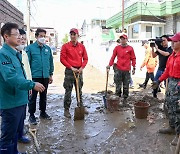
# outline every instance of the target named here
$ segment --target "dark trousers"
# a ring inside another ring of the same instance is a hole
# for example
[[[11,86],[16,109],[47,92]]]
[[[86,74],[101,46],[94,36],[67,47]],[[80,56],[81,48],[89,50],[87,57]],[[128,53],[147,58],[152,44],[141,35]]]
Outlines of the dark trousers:
[[[157,81],[161,75],[162,75],[164,71],[158,70],[157,70],[154,80]],[[159,87],[157,89],[153,89],[153,96],[156,97],[157,97],[157,95]]]
[[[63,85],[65,89],[64,103],[64,107],[65,109],[69,109],[71,104],[71,95],[73,87],[74,84],[75,86],[75,90],[77,89],[76,84],[75,78],[73,73],[71,69],[67,69],[66,67],[65,72],[65,76]],[[79,87],[80,103],[81,106],[83,106],[82,97],[82,91],[83,83],[83,79],[82,72],[79,77],[79,83],[78,81]],[[77,96],[76,97],[77,99]]]
[[[154,73],[153,72],[151,73],[146,72],[146,77],[144,83],[144,84],[146,87],[149,80],[150,78],[153,83],[154,79]]]
[[[117,72],[118,70],[116,64],[113,65],[114,75],[114,82],[116,85],[117,76]]]
[[[21,139],[23,137],[24,133],[24,123],[23,126],[21,130],[19,131],[18,135],[18,139]],[[26,117],[26,109],[27,105],[25,105],[25,107],[24,111],[25,109],[24,114],[25,112],[24,117],[24,121]]]
[[[40,93],[39,108],[39,109],[41,112],[45,112],[46,111],[47,95],[47,91],[49,80],[49,78],[33,78],[33,79],[34,82],[38,82],[44,85],[45,89],[42,93]],[[29,115],[33,115],[36,111],[36,101],[38,92],[34,90],[32,90],[32,95],[30,99],[30,101],[28,105],[29,109],[28,112],[31,114]]]
[[[123,85],[123,97],[126,98],[127,98],[129,94],[129,90],[130,76],[130,71],[125,71],[117,70],[116,79],[116,96],[117,94],[120,98],[121,97],[122,89],[121,91],[122,87]]]
[[[0,147],[0,154],[17,154],[18,152],[17,147],[17,143],[18,133],[23,129],[24,125],[25,109],[26,105],[25,105],[10,109],[4,109],[0,110],[0,116],[2,117],[1,126],[1,130]]]

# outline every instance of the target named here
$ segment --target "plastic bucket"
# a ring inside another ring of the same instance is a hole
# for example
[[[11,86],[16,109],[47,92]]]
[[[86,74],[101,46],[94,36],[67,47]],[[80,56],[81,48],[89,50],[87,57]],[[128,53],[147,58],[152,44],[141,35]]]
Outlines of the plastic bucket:
[[[113,95],[107,98],[107,109],[110,111],[118,111],[119,109],[119,97]]]
[[[148,110],[150,106],[150,104],[146,102],[137,102],[134,104],[135,116],[135,117],[139,119],[143,119],[147,118],[148,114]]]

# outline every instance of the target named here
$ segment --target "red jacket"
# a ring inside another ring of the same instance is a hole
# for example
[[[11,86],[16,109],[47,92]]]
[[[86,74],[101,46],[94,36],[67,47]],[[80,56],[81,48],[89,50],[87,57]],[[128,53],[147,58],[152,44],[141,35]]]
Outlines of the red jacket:
[[[170,77],[175,78],[176,78],[180,79],[180,50],[177,54],[174,52],[172,53],[168,59],[167,63],[166,64],[166,68],[164,72],[159,79],[161,81],[165,80]]]
[[[88,61],[88,58],[86,50],[83,44],[77,42],[76,46],[73,45],[72,42],[69,42],[67,43],[62,46],[60,57],[60,60],[63,65],[68,68],[75,67],[80,67],[84,68],[86,65]]]
[[[136,64],[136,58],[133,47],[129,46],[129,45],[124,47],[120,45],[118,45],[118,47],[117,45],[113,51],[113,54],[110,60],[109,64],[111,67],[114,63],[114,59],[115,59],[117,55],[117,67],[119,70],[126,71],[130,71],[131,69],[131,63],[134,68]]]

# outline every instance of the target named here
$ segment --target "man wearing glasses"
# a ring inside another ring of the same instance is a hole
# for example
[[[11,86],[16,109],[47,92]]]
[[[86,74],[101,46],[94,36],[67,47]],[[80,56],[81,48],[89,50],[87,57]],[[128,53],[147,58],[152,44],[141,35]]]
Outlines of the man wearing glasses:
[[[88,58],[86,50],[84,45],[78,42],[79,34],[78,30],[74,28],[70,30],[70,37],[71,41],[63,45],[61,51],[60,60],[62,64],[66,67],[65,72],[64,84],[63,85],[65,89],[64,104],[64,116],[68,118],[71,118],[71,113],[70,115],[69,110],[71,103],[71,95],[74,82],[75,84],[75,79],[73,73],[73,72],[78,73],[79,73],[80,77],[79,78],[79,85],[80,101],[80,105],[83,106],[82,97],[82,91],[83,81],[82,72],[86,65],[88,61]],[[89,112],[85,111],[86,114]]]
[[[26,79],[26,74],[23,67],[21,59],[21,53],[17,52],[16,48],[21,42],[21,37],[18,29],[18,25],[14,23],[6,23],[1,29],[1,34],[5,42],[0,50],[0,106],[1,126],[0,149],[0,154],[18,154],[17,145],[17,140],[19,132],[23,129],[24,120],[25,112],[25,108],[28,102],[28,91],[32,89],[37,90],[35,91],[43,92],[45,88],[42,84],[31,81]]]
[[[164,35],[162,37],[161,49],[159,49],[159,48],[156,44],[155,47],[151,47],[152,49],[152,55],[154,59],[157,55],[159,58],[159,66],[155,76],[155,79],[153,80],[157,81],[158,79],[163,73],[166,67],[166,63],[168,58],[172,52],[172,48],[170,47],[168,47],[168,36]],[[157,89],[153,89],[153,97],[157,98],[157,95],[159,87]]]

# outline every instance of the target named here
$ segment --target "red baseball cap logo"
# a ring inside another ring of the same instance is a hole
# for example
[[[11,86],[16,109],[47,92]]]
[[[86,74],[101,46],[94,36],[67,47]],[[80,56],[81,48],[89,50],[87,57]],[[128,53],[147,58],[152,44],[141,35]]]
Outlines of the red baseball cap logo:
[[[74,32],[74,33],[79,35],[78,29],[74,28],[73,27],[70,31],[70,33],[73,32]]]
[[[119,37],[121,38],[128,39],[127,35],[124,34]]]

